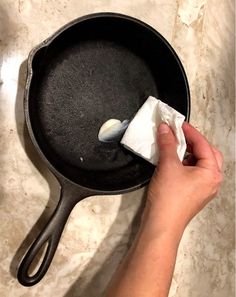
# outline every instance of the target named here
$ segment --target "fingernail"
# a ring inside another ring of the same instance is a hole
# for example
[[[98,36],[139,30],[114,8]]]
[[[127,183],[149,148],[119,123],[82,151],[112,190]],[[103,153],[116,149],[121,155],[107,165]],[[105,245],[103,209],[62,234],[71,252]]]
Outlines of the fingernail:
[[[168,125],[164,123],[162,123],[159,125],[158,132],[160,134],[165,134],[169,133],[170,129]]]

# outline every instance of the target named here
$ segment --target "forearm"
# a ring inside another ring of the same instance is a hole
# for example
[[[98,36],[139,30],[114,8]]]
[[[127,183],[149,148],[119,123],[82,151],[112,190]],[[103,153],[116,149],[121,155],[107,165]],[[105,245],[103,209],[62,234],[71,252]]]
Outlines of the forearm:
[[[136,238],[130,250],[111,282],[107,292],[106,297],[166,297],[168,294],[174,268],[178,246],[182,235],[182,230],[172,230],[172,228],[160,228],[162,222],[158,222],[158,218],[154,218],[149,211],[145,210],[141,226]]]

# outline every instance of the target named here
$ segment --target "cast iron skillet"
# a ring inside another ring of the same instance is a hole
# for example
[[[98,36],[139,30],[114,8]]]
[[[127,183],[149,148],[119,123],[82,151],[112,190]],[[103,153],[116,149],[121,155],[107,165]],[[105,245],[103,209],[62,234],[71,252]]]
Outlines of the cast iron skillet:
[[[154,170],[153,166],[123,148],[119,143],[102,143],[98,141],[97,136],[100,127],[107,119],[116,118],[121,120],[130,119],[150,95],[160,98],[183,114],[189,119],[190,105],[190,97],[187,79],[180,61],[171,46],[161,35],[148,25],[136,19],[123,15],[111,13],[99,13],[86,16],[75,20],[65,26],[48,39],[31,51],[28,60],[28,76],[26,85],[24,107],[26,121],[31,138],[39,154],[58,180],[61,186],[61,195],[59,203],[50,220],[30,248],[21,263],[18,272],[18,280],[22,285],[31,286],[39,282],[47,271],[52,260],[65,224],[70,213],[76,203],[89,196],[98,195],[123,193],[137,189],[147,184]],[[44,243],[48,244],[44,258],[37,272],[33,275],[29,275],[29,267]]]

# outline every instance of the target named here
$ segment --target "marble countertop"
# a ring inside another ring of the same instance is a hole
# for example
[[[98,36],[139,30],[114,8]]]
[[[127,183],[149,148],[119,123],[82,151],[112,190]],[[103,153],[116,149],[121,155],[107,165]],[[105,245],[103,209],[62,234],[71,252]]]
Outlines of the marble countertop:
[[[0,116],[1,120],[0,141],[0,297],[35,297],[46,296],[69,297],[99,297],[120,260],[130,245],[135,234],[146,189],[127,194],[107,197],[104,196],[88,198],[77,205],[70,216],[52,264],[43,280],[36,286],[29,288],[22,287],[15,278],[17,268],[24,253],[45,223],[56,205],[59,193],[59,185],[38,156],[29,139],[25,125],[22,104],[26,70],[26,61],[29,51],[63,25],[77,17],[91,13],[105,11],[124,13],[138,18],[156,28],[171,44],[177,52],[185,68],[189,80],[192,104],[191,123],[204,133],[209,140],[223,152],[225,160],[224,167],[224,182],[218,197],[205,208],[190,224],[186,230],[181,243],[170,293],[170,297],[234,297],[234,157],[235,147],[234,143],[235,129],[234,125],[235,113],[234,82],[234,0],[132,0],[128,1],[108,0],[82,1],[72,0],[1,0],[0,5]]]

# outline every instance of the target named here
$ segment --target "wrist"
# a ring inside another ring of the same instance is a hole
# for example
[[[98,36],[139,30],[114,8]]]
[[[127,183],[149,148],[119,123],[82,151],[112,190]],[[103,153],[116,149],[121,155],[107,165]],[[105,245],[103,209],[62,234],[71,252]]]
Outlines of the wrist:
[[[187,225],[183,219],[177,216],[172,216],[171,213],[165,213],[160,210],[156,206],[150,205],[149,201],[147,201],[142,217],[141,228],[142,229],[149,230],[147,231],[151,237],[155,237],[160,235],[161,234],[165,234],[173,238],[177,241],[181,241],[180,240],[184,232],[186,225]]]

